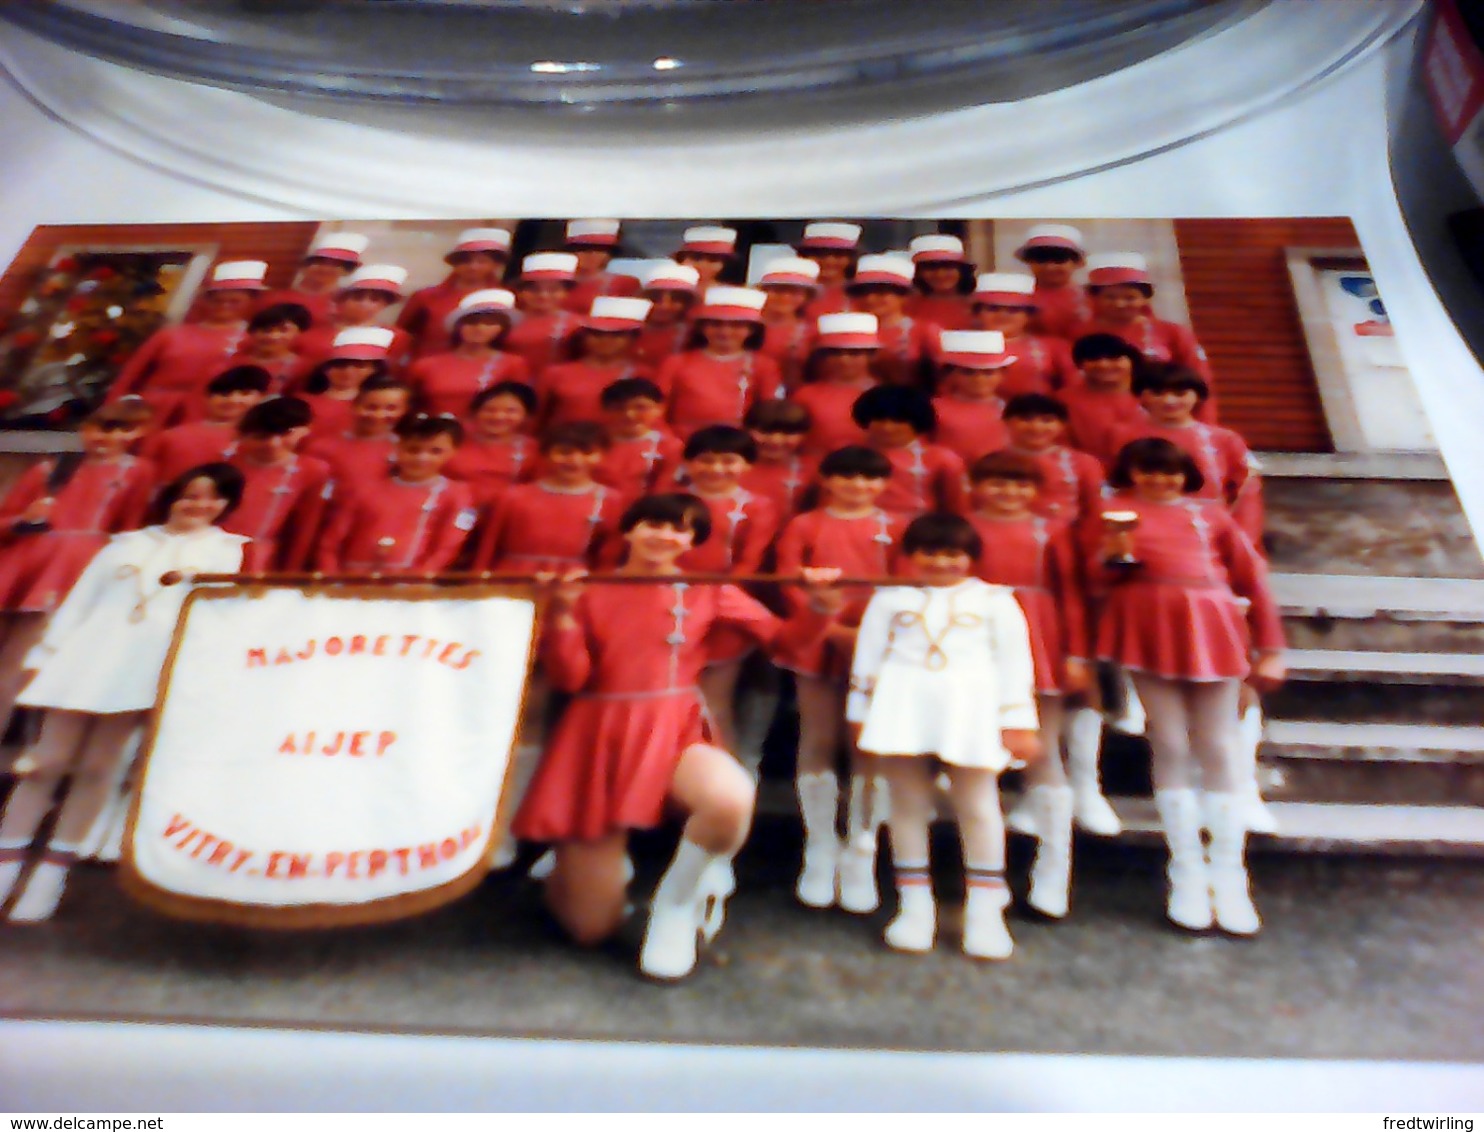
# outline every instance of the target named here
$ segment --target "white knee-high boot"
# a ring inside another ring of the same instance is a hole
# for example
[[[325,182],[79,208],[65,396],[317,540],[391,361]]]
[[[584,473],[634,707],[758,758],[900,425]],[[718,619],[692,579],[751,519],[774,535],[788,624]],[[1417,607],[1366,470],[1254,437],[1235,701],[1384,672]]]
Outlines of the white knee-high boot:
[[[729,855],[713,853],[682,837],[670,865],[661,879],[651,901],[650,915],[640,955],[640,970],[651,978],[670,980],[682,978],[693,970],[698,956],[698,939],[708,918],[707,903],[715,895],[706,881],[717,875],[719,863],[729,861]]]
[[[839,903],[841,908],[854,913],[870,913],[880,905],[875,873],[879,829],[887,818],[889,807],[887,782],[881,777],[868,778],[857,775],[852,777],[847,819],[847,832],[839,863]]]
[[[1005,919],[1005,911],[1010,901],[1010,894],[1001,874],[996,876],[997,883],[983,883],[990,878],[976,877],[972,871],[969,876],[965,902],[962,947],[964,953],[972,957],[992,960],[1009,958],[1013,952],[1013,943]]]
[[[1199,796],[1194,789],[1181,788],[1156,791],[1155,798],[1170,853],[1167,875],[1170,885],[1166,917],[1179,926],[1193,930],[1204,930],[1212,925],[1211,896],[1208,885],[1207,866],[1201,839],[1201,810]]]
[[[802,867],[796,886],[796,894],[799,901],[809,907],[826,908],[835,904],[841,846],[836,826],[839,804],[839,780],[834,772],[798,774],[796,785],[805,836]]]
[[[898,913],[884,930],[884,941],[895,950],[910,952],[924,952],[932,949],[936,930],[936,910],[928,864],[893,862],[898,895]]]
[[[1071,712],[1067,727],[1068,775],[1073,793],[1073,813],[1077,825],[1091,833],[1103,836],[1115,836],[1122,832],[1121,822],[1102,792],[1099,774],[1099,762],[1102,743],[1102,715],[1091,708],[1080,708]]]
[[[1039,837],[1039,842],[1031,876],[1031,884],[1028,900],[1030,906],[1045,915],[1055,918],[1065,917],[1069,909],[1069,890],[1072,852],[1073,788],[1066,786],[1039,786],[1028,792],[1034,806]]]
[[[1216,923],[1225,932],[1243,936],[1256,934],[1262,925],[1251,898],[1249,879],[1245,863],[1245,844],[1247,833],[1247,814],[1241,798],[1235,794],[1206,794],[1205,800],[1211,837],[1209,851],[1209,877]]]
[[[1259,781],[1258,750],[1263,737],[1264,719],[1261,707],[1255,704],[1246,709],[1240,720],[1238,736],[1238,762],[1236,768],[1236,792],[1241,802],[1241,809],[1249,831],[1269,834],[1278,832],[1278,823],[1272,810],[1263,800]]]

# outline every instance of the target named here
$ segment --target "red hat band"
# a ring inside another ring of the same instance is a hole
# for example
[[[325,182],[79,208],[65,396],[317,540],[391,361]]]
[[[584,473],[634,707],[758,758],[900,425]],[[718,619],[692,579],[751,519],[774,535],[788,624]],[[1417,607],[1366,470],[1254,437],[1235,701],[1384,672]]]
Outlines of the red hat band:
[[[334,348],[329,360],[374,361],[385,360],[388,356],[388,352],[385,348],[368,344],[354,344]]]
[[[684,244],[678,254],[692,254],[716,256],[726,258],[732,258],[735,254],[735,245],[719,242],[698,241]]]
[[[1152,285],[1149,274],[1145,271],[1131,267],[1105,267],[1089,272],[1088,279],[1088,286],[1110,286],[1128,284]]]
[[[879,339],[876,335],[865,333],[836,333],[832,334],[821,334],[815,339],[815,349],[877,349],[881,346]]]
[[[801,240],[796,248],[802,253],[808,251],[838,251],[854,253],[858,250],[858,243],[844,238],[832,237],[814,237]]]
[[[1012,365],[1017,359],[1016,355],[1004,354],[963,353],[946,353],[941,356],[940,361],[942,365],[979,370],[997,369]]]
[[[971,304],[976,305],[987,305],[1029,310],[1034,309],[1037,305],[1033,296],[1021,292],[999,291],[975,291],[971,297]]]
[[[693,316],[695,320],[762,322],[760,311],[751,307],[739,305],[718,305],[703,305]]]

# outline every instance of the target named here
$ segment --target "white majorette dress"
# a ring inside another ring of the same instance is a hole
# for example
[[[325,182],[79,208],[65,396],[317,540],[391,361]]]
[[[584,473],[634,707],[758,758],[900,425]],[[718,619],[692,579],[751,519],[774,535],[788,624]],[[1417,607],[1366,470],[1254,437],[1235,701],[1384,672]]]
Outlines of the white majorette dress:
[[[149,710],[155,703],[159,678],[189,585],[162,586],[160,579],[166,572],[231,573],[239,571],[247,538],[212,526],[187,534],[170,534],[161,525],[115,535],[90,563],[49,624],[44,639],[28,654],[24,666],[38,671],[17,702],[24,706],[104,714]]]
[[[1025,618],[1012,590],[970,578],[951,587],[894,587],[878,590],[866,608],[857,638],[846,717],[863,726],[858,746],[865,752],[884,755],[936,755],[949,765],[1001,770],[1011,761],[999,735],[1002,729],[1036,730],[1038,724],[1034,696],[1033,667]]]

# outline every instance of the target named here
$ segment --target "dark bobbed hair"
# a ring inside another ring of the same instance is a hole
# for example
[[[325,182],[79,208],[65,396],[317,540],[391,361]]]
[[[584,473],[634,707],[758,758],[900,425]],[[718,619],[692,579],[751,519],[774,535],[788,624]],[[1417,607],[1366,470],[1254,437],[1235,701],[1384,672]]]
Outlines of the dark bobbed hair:
[[[638,377],[620,378],[604,387],[600,395],[600,404],[602,408],[611,410],[619,408],[633,400],[644,399],[660,404],[664,404],[665,396],[660,387],[650,379]]]
[[[163,487],[155,503],[156,522],[163,522],[168,519],[170,511],[191,483],[204,477],[212,482],[217,496],[226,500],[227,504],[217,522],[231,514],[240,503],[245,484],[245,477],[238,468],[226,462],[212,462],[193,467],[182,473]]]
[[[467,313],[455,320],[449,332],[449,339],[453,346],[457,346],[461,343],[460,330],[464,323],[475,318],[486,318],[501,326],[501,333],[492,340],[488,347],[497,349],[507,338],[513,326],[513,318],[509,312],[485,310]]]
[[[421,412],[404,415],[393,428],[399,441],[420,440],[431,440],[441,436],[449,436],[456,447],[463,443],[465,432],[463,426],[459,420],[451,414],[432,415]]]
[[[214,376],[207,384],[204,391],[207,396],[228,394],[240,392],[256,392],[265,395],[273,382],[270,373],[262,367],[254,365],[242,365],[232,367]]]
[[[872,360],[880,353],[879,349],[862,348],[852,349],[844,349],[828,347],[814,347],[809,353],[802,370],[801,379],[803,384],[812,384],[820,379],[820,371],[826,362],[832,355],[844,353],[861,353],[872,355]]]
[[[1187,494],[1198,492],[1205,485],[1205,478],[1195,460],[1171,441],[1157,437],[1147,437],[1128,442],[1118,453],[1107,481],[1110,486],[1121,491],[1133,487],[1132,472],[1183,472],[1185,479],[1183,491]]]
[[[930,512],[913,519],[904,532],[900,543],[902,553],[909,556],[918,552],[964,552],[972,559],[979,559],[983,549],[982,539],[968,520],[956,514],[941,512]]]
[[[572,448],[582,452],[605,452],[611,445],[609,434],[601,424],[593,421],[572,421],[550,426],[540,436],[539,451],[544,454],[558,447]]]
[[[926,295],[931,293],[922,278],[922,271],[927,268],[936,267],[955,267],[959,273],[959,280],[955,287],[956,293],[966,296],[972,294],[976,287],[977,275],[975,265],[971,263],[954,263],[950,261],[927,261],[917,264],[914,276],[914,284],[919,293]]]
[[[1044,481],[1044,476],[1038,463],[1028,456],[1008,450],[999,450],[980,457],[969,466],[968,473],[971,484],[994,479],[1036,483],[1039,487]]]
[[[693,534],[693,546],[700,546],[710,537],[712,526],[709,509],[699,497],[685,493],[665,493],[642,497],[628,507],[619,520],[619,533],[626,534],[642,523],[669,526],[682,530],[690,530]]]
[[[890,421],[910,424],[919,435],[930,434],[937,426],[937,414],[930,398],[919,390],[907,386],[883,385],[865,391],[852,405],[851,418],[858,426],[865,428],[875,421]]]
[[[309,404],[297,396],[273,397],[260,402],[247,411],[236,426],[238,434],[244,436],[282,436],[296,429],[308,427],[313,420],[313,412]]]
[[[1017,257],[1027,264],[1039,262],[1044,263],[1069,262],[1083,262],[1085,257],[1080,253],[1072,249],[1052,246],[1025,248]]]
[[[363,382],[356,395],[356,401],[370,394],[391,391],[400,391],[407,395],[410,401],[415,392],[412,386],[405,381],[388,374],[369,378]]]
[[[1072,346],[1072,357],[1075,364],[1081,366],[1085,361],[1117,358],[1129,358],[1136,376],[1146,363],[1142,352],[1119,336],[1107,333],[1094,333],[1078,338]]]
[[[726,425],[710,425],[699,429],[688,438],[683,449],[683,459],[690,460],[709,454],[733,454],[741,456],[750,464],[755,463],[758,455],[756,443],[749,432],[744,429]]]
[[[1051,416],[1065,422],[1070,420],[1069,410],[1061,400],[1051,395],[1033,392],[1020,394],[1012,397],[1006,404],[1001,417],[1006,420]]]
[[[309,310],[301,304],[289,302],[268,305],[252,316],[247,325],[247,332],[252,333],[285,324],[293,324],[301,332],[308,330],[312,322],[312,316]]]
[[[489,401],[502,396],[511,397],[520,402],[528,417],[534,415],[538,406],[538,398],[535,389],[523,382],[506,380],[497,383],[479,392],[471,399],[469,411],[471,415],[478,413]]]
[[[837,449],[827,454],[821,461],[818,468],[818,477],[822,479],[834,476],[851,478],[856,477],[865,477],[873,479],[890,479],[892,472],[892,465],[886,456],[874,449],[860,445],[852,445]]]
[[[329,388],[327,372],[330,367],[340,365],[363,365],[368,364],[374,367],[371,374],[363,379],[363,383],[385,376],[390,371],[386,360],[361,361],[354,359],[330,359],[317,365],[304,383],[304,392],[312,394],[324,394]]]
[[[723,320],[697,319],[692,324],[684,347],[686,351],[700,350],[705,348],[704,327],[709,324]],[[763,323],[752,323],[750,331],[743,344],[743,350],[756,351],[764,345],[766,332]]]
[[[1206,401],[1210,395],[1210,388],[1206,380],[1194,371],[1181,366],[1169,364],[1155,364],[1146,366],[1135,378],[1132,387],[1133,394],[1138,395],[1144,392],[1191,391],[1197,395],[1198,403]]]
[[[807,407],[797,402],[786,400],[767,400],[755,402],[744,415],[743,427],[750,430],[769,433],[806,434],[812,426],[812,419]]]

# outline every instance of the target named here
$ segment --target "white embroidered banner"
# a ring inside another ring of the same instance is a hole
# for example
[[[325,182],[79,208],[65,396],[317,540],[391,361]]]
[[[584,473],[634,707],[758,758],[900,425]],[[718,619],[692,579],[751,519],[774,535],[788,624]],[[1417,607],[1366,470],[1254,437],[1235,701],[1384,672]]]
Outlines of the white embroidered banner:
[[[450,900],[478,882],[494,831],[528,673],[536,613],[531,595],[506,588],[498,591],[356,591],[283,589],[201,592],[188,603],[163,682],[160,711],[126,848],[125,887],[159,908],[185,915],[285,926],[345,923],[410,914]]]

